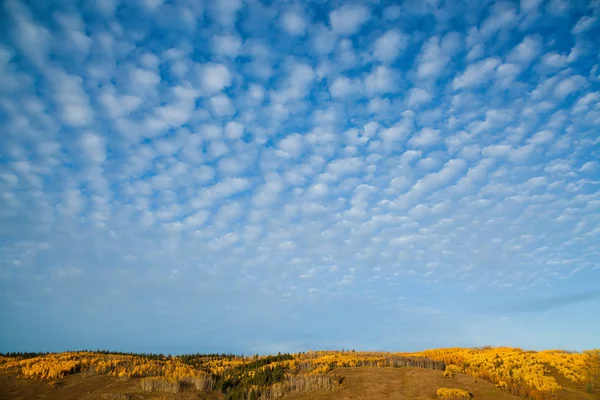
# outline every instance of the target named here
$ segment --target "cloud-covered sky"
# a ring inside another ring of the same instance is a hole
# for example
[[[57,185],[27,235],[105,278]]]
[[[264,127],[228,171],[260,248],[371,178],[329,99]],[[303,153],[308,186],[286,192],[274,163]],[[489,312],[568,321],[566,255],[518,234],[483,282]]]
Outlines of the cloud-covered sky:
[[[330,348],[406,350],[446,346],[513,345],[522,347],[579,349],[599,347],[600,271],[600,3],[596,1],[538,0],[508,1],[410,0],[399,2],[213,0],[204,2],[179,0],[27,1],[5,0],[0,17],[0,351],[99,348],[133,351],[258,353]]]

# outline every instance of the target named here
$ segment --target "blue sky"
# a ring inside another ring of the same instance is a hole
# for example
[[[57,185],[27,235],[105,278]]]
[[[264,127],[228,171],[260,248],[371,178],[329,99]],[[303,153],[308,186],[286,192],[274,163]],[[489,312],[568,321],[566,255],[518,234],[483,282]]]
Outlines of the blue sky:
[[[54,351],[85,348],[174,353],[189,352],[265,353],[314,349],[412,350],[446,346],[512,345],[527,348],[600,348],[600,162],[600,2],[564,0],[480,1],[263,2],[256,0],[187,1],[137,0],[85,1],[5,0],[0,19],[0,351]]]

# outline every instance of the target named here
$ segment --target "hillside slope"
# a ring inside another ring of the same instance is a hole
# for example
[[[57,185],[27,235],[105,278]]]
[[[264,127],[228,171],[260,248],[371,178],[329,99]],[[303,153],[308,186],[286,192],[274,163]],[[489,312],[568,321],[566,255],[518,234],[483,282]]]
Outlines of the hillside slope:
[[[85,377],[80,373],[49,382],[43,380],[21,379],[12,374],[0,374],[0,400],[113,400],[148,400],[152,399],[209,400],[217,400],[224,397],[217,393],[207,393],[187,392],[174,394],[156,393],[148,394],[141,391],[139,378],[125,380],[105,375],[99,376]]]
[[[460,374],[451,379],[444,378],[440,372],[417,368],[348,368],[336,371],[345,377],[345,384],[343,388],[332,392],[306,394],[285,397],[290,400],[306,400],[310,399],[321,400],[368,400],[379,399],[402,400],[429,400],[435,397],[436,389],[442,387],[466,389],[472,394],[474,399],[505,400],[516,400],[520,398],[496,389],[494,385],[481,379],[477,379]]]
[[[0,399],[101,399],[124,400],[149,399],[206,399],[255,400],[279,398],[296,399],[435,399],[437,389],[463,390],[462,396],[478,399],[508,399],[527,398],[537,400],[600,400],[600,350],[575,353],[557,350],[537,352],[511,348],[485,348],[470,349],[456,348],[427,350],[419,353],[407,353],[312,351],[304,353],[246,357],[226,354],[197,354],[174,356],[83,351],[45,354],[27,353],[0,355]]]
[[[348,368],[338,371],[338,375],[345,376],[344,386],[336,391],[311,393],[303,395],[285,396],[284,399],[293,400],[315,399],[319,400],[340,399],[354,400],[369,399],[411,400],[432,399],[438,387],[449,387],[466,389],[474,395],[474,399],[507,400],[515,400],[519,398],[498,390],[491,384],[480,379],[474,379],[465,375],[459,375],[451,380],[443,378],[440,372],[416,368]],[[45,381],[17,379],[14,375],[2,374],[0,378],[0,400],[32,399],[61,400],[71,400],[80,399],[85,400],[108,399],[120,400],[165,399],[219,399],[223,397],[216,393],[203,393],[200,398],[196,392],[172,394],[142,394],[138,378],[125,381],[113,377],[99,376],[85,378],[78,374],[57,380],[50,384]]]
[[[483,380],[460,374],[451,379],[444,378],[440,372],[418,368],[344,368],[335,372],[344,377],[343,387],[333,392],[318,392],[301,395],[289,395],[282,398],[288,400],[366,400],[379,399],[402,400],[432,400],[438,387],[445,387],[465,389],[472,394],[474,399],[499,400],[516,400],[520,398],[499,390],[492,384]],[[218,400],[223,399],[222,395],[216,392],[208,393],[187,392],[175,394],[156,393],[150,394],[141,392],[138,378],[123,380],[108,376],[85,377],[81,374],[76,374],[50,382],[41,380],[19,379],[13,374],[0,374],[0,400],[34,400],[38,399],[53,400],[141,400],[145,399]],[[600,396],[586,393],[566,387],[557,397],[561,400],[599,400]]]

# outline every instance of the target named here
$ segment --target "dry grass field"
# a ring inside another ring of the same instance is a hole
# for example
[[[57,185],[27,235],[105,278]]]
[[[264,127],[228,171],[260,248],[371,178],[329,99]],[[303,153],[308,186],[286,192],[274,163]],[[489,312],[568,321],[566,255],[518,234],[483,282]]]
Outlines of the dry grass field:
[[[0,374],[0,400],[113,400],[148,400],[152,399],[159,400],[175,399],[188,400],[215,400],[224,398],[221,394],[215,392],[211,393],[184,392],[175,394],[153,393],[143,393],[140,386],[140,378],[134,378],[125,380],[105,375],[85,377],[80,374],[76,374],[52,381],[21,379],[12,374]]]
[[[458,375],[451,380],[445,379],[440,372],[417,368],[350,368],[341,371],[346,380],[343,388],[333,392],[310,394],[299,396],[290,396],[286,399],[295,400],[369,400],[378,399],[401,400],[417,400],[436,399],[436,388],[445,387],[465,389],[476,399],[503,400],[516,400],[520,398],[500,391],[491,383],[464,375]]]
[[[442,387],[465,389],[476,399],[497,400],[517,400],[521,398],[499,390],[494,385],[486,381],[462,374],[458,374],[451,380],[446,379],[437,371],[418,368],[366,368],[345,368],[337,373],[345,378],[342,387],[332,392],[327,391],[285,396],[285,400],[373,400],[378,399],[401,400],[427,400],[436,399],[436,389]],[[83,377],[80,373],[52,381],[21,379],[12,374],[0,374],[0,400],[134,400],[169,399],[194,400],[219,400],[225,398],[222,394],[215,392],[204,393],[188,392],[173,394],[156,393],[148,394],[141,391],[138,377],[126,380],[108,376]],[[599,395],[588,394],[571,387],[567,381],[563,381],[563,391],[556,396],[557,400],[591,400],[600,399]]]
[[[448,399],[461,400],[477,399],[585,400],[600,400],[600,353],[596,351],[577,353],[558,351],[534,352],[508,348],[455,349],[428,350],[418,353],[383,353],[322,351],[272,356],[194,355],[173,356],[120,354],[105,352],[73,352],[49,354],[25,354],[0,357],[0,400],[97,400],[193,399],[202,400],[255,400],[281,398],[291,400],[373,400],[377,399],[404,400]]]

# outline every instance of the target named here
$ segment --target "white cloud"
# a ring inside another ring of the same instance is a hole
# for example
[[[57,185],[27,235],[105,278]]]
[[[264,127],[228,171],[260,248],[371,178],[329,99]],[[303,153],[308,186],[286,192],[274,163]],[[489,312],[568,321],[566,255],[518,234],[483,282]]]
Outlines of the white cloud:
[[[206,188],[195,198],[191,200],[190,204],[194,207],[200,208],[211,207],[215,201],[225,198],[244,191],[251,187],[251,182],[245,178],[231,177],[224,179],[212,186]]]
[[[586,83],[586,79],[580,75],[576,75],[564,79],[555,86],[553,92],[554,96],[561,99],[576,91],[580,90]]]
[[[232,78],[229,70],[226,65],[214,63],[208,63],[201,66],[199,70],[199,76],[202,87],[206,94],[212,94],[221,91],[232,84]]]
[[[98,99],[99,101],[106,110],[108,114],[111,118],[115,118],[128,115],[130,113],[136,110],[143,102],[141,97],[132,95],[116,95],[114,90],[109,89],[105,89],[100,95]]]
[[[238,122],[233,121],[226,124],[225,130],[226,136],[230,139],[235,140],[239,139],[243,136],[244,132],[244,125]]]
[[[38,24],[32,19],[28,9],[24,5],[17,1],[7,1],[4,5],[14,21],[16,26],[14,33],[14,39],[19,49],[36,67],[42,69],[46,61],[46,57],[51,41],[51,35],[47,28]]]
[[[81,194],[80,190],[76,189],[67,189],[64,193],[64,201],[60,204],[61,208],[61,211],[69,215],[74,216],[80,216],[84,210],[86,203],[84,198]]]
[[[394,203],[400,207],[405,208],[420,201],[424,196],[433,192],[441,187],[450,183],[455,180],[458,176],[466,167],[466,161],[459,159],[451,159],[444,165],[440,171],[426,175],[417,181],[407,193],[403,194],[396,199]]]
[[[285,31],[289,34],[293,36],[303,36],[305,33],[307,24],[303,16],[298,13],[294,12],[286,12],[283,16],[281,20],[281,24]]]
[[[548,130],[545,130],[537,132],[527,141],[535,145],[539,145],[546,144],[550,142],[554,139],[554,133]]]
[[[215,54],[219,56],[225,57],[236,58],[239,54],[241,50],[242,44],[240,37],[230,34],[224,35],[215,35],[212,39],[212,49]]]
[[[507,60],[511,62],[520,63],[518,64],[528,65],[534,60],[538,57],[541,52],[542,48],[542,40],[540,36],[534,35],[530,35],[525,37],[521,43],[516,46],[508,55]]]
[[[375,42],[373,46],[373,54],[374,58],[380,61],[388,63],[392,62],[407,48],[409,41],[409,36],[398,30],[390,30],[379,37]]]
[[[452,83],[452,86],[454,90],[475,88],[482,85],[490,80],[492,73],[500,63],[499,58],[491,57],[470,65],[467,68],[463,73],[455,77]]]
[[[499,84],[504,88],[510,88],[514,86],[514,83],[520,73],[523,72],[521,67],[516,64],[501,64],[496,70],[496,75],[498,79]]]
[[[74,127],[81,127],[89,125],[93,120],[93,115],[91,109],[88,105],[84,103],[80,104],[72,103],[67,103],[63,105],[62,114],[62,118],[65,123]]]
[[[409,144],[413,147],[421,148],[434,146],[438,144],[442,143],[442,141],[438,130],[428,128],[424,128],[409,140]]]
[[[467,61],[471,62],[476,60],[482,57],[485,53],[485,48],[483,44],[479,43],[479,44],[474,45],[469,51],[467,55]]]
[[[147,92],[155,89],[160,82],[160,77],[155,71],[147,69],[141,68],[132,68],[129,72],[129,77],[131,88],[137,92]]]
[[[591,92],[582,96],[575,104],[573,108],[573,113],[581,113],[587,111],[592,105],[596,104],[600,104],[600,92]]]
[[[291,157],[299,157],[302,152],[303,146],[303,139],[301,135],[297,134],[293,134],[286,137],[279,141],[278,148],[282,151],[287,155]]]
[[[582,165],[582,167],[580,169],[581,172],[593,172],[598,170],[599,168],[599,163],[595,161],[589,161]]]
[[[481,25],[480,32],[485,36],[490,36],[501,30],[513,28],[518,19],[516,11],[509,3],[497,2],[492,9],[489,16]]]
[[[226,157],[228,158],[223,158],[219,160],[217,164],[217,168],[219,172],[222,176],[237,176],[243,174],[245,169],[245,164],[241,160],[232,158],[233,157]]]
[[[94,114],[89,103],[89,98],[83,87],[83,80],[81,77],[67,74],[62,71],[52,70],[48,74],[53,92],[53,96],[55,100],[61,107],[61,116],[64,123],[74,127],[82,127],[90,125],[94,119]]]
[[[534,11],[540,6],[543,1],[544,0],[521,0],[520,2],[520,6],[521,10],[527,13]]]
[[[582,16],[573,28],[571,32],[574,34],[580,34],[589,30],[596,24],[597,20],[596,16]]]
[[[140,0],[141,5],[147,10],[151,11],[155,11],[156,10],[163,5],[164,1],[165,0]]]
[[[222,141],[212,141],[209,146],[209,155],[213,158],[215,159],[227,154],[230,152],[230,148]]]
[[[397,72],[387,67],[380,65],[373,69],[369,75],[368,74],[364,80],[364,85],[368,93],[387,93],[394,92],[398,89],[399,78]]]
[[[430,37],[423,45],[420,53],[417,58],[417,78],[424,80],[432,79],[436,80],[440,78],[448,68],[448,65],[452,59],[460,50],[463,46],[463,39],[462,35],[456,32],[449,32],[441,38],[437,36]]]
[[[326,27],[320,25],[316,27],[315,31],[312,35],[312,42],[314,50],[318,54],[328,54],[332,51],[337,40],[337,35]]]
[[[437,79],[449,62],[449,58],[443,54],[439,45],[439,37],[433,37],[428,39],[428,41],[424,43],[418,58],[419,63],[417,69],[417,76],[421,79],[427,79],[432,78]]]
[[[330,12],[329,15],[330,24],[332,28],[333,32],[343,35],[350,35],[355,33],[360,29],[363,24],[367,22],[370,16],[370,11],[366,6],[360,5],[344,5],[339,8]]]
[[[551,53],[546,53],[542,58],[542,64],[547,67],[555,69],[560,69],[565,67],[568,63],[567,56],[561,55],[553,52]]]
[[[293,62],[289,69],[288,75],[280,90],[271,93],[272,102],[283,104],[304,98],[310,90],[315,78],[315,73],[311,66],[307,64],[298,62]]]
[[[88,160],[95,164],[98,164],[104,162],[106,158],[106,146],[105,141],[103,137],[91,132],[87,132],[81,136],[80,141],[80,145],[84,155],[86,156]]]
[[[323,183],[316,183],[309,188],[307,193],[308,197],[312,199],[321,198],[325,197],[328,193],[329,189],[327,185]]]
[[[190,313],[190,304],[205,304],[205,295],[232,275],[230,297],[209,296],[214,308],[225,307],[251,320],[267,293],[276,314],[305,296],[331,309],[331,298],[361,302],[374,311],[392,307],[389,290],[403,290],[416,282],[435,294],[451,284],[457,293],[465,288],[484,300],[503,286],[502,293],[538,293],[559,281],[578,283],[569,266],[585,271],[596,266],[599,197],[596,191],[599,170],[596,128],[600,123],[600,96],[595,88],[599,68],[594,25],[587,26],[597,13],[583,4],[557,0],[483,3],[468,8],[434,0],[410,0],[389,8],[380,2],[321,4],[317,9],[300,4],[246,0],[154,2],[116,2],[48,11],[41,2],[5,1],[6,19],[0,46],[0,102],[3,134],[0,138],[6,172],[0,172],[0,224],[11,233],[0,256],[11,272],[0,277],[8,287],[23,288],[7,297],[8,312],[17,300],[27,300],[36,308],[60,309],[56,279],[66,279],[72,269],[71,248],[89,256],[66,293],[69,297],[94,299],[94,290],[81,297],[80,287],[103,289],[104,279],[113,283],[112,302],[136,305],[139,287],[162,293],[156,306]],[[567,35],[566,40],[546,39],[548,25]],[[399,310],[409,315],[418,309],[408,295]],[[259,348],[250,333],[239,347]],[[314,309],[298,308],[300,321]],[[382,294],[372,298],[364,289]],[[230,330],[225,321],[217,329]],[[389,323],[385,332],[398,330]]]
[[[353,80],[342,76],[343,77],[338,77],[330,84],[329,91],[333,97],[337,98],[346,99],[349,97],[359,94],[363,93],[363,86],[361,81],[357,79]]]
[[[432,97],[427,90],[420,88],[411,88],[407,100],[407,105],[410,107],[417,107],[429,103],[432,99]]]
[[[223,94],[219,94],[214,96],[209,99],[209,103],[212,111],[216,116],[226,116],[234,114],[236,110],[231,99],[227,95]]]
[[[231,26],[236,22],[237,18],[237,14],[239,10],[243,8],[243,4],[242,0],[224,0],[220,1],[208,3],[212,6],[212,11],[215,18],[222,24],[226,26]]]
[[[569,1],[565,0],[551,0],[547,3],[546,7],[547,11],[551,14],[555,16],[560,16],[565,15],[568,11],[570,7]]]
[[[411,111],[405,111],[403,114],[403,118],[397,123],[389,128],[380,131],[379,136],[386,142],[390,142],[402,140],[409,136],[412,132],[414,128],[414,116],[415,114]]]
[[[357,173],[363,166],[363,161],[359,158],[347,158],[343,159],[337,159],[331,162],[327,166],[326,171],[331,174],[339,178],[349,175]]]
[[[155,69],[159,67],[160,65],[160,60],[154,53],[150,52],[146,52],[140,56],[139,60],[142,67],[149,69]]]
[[[96,7],[98,11],[106,17],[109,17],[113,15],[116,7],[116,0],[106,0],[106,1],[94,3],[94,7]]]
[[[173,105],[169,104],[155,109],[155,113],[156,117],[166,124],[172,126],[179,126],[184,124],[189,120],[191,111],[190,107],[183,105]]]

